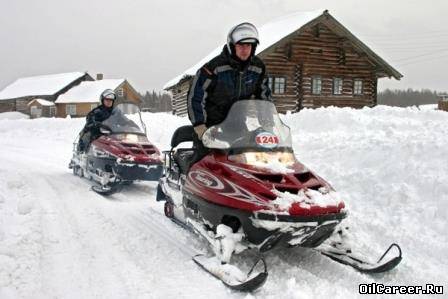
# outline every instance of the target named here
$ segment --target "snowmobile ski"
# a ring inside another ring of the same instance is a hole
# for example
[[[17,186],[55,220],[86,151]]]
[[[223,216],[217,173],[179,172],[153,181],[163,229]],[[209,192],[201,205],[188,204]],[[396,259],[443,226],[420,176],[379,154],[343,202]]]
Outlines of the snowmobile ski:
[[[193,261],[210,274],[221,281],[226,286],[233,290],[244,292],[251,292],[262,286],[266,281],[268,275],[266,263],[261,255],[246,275],[236,266],[229,264],[222,264],[220,260],[216,256],[208,257],[200,254],[193,257]],[[261,262],[264,270],[257,272],[254,271],[255,267]]]
[[[95,185],[91,187],[92,190],[99,194],[104,196],[108,196],[119,191],[120,189],[120,183],[113,183],[104,186],[100,185]]]
[[[402,259],[402,254],[401,249],[398,244],[393,243],[389,247],[379,259],[376,263],[371,263],[364,260],[359,257],[352,254],[350,250],[345,251],[347,252],[342,252],[336,249],[335,250],[329,249],[316,249],[322,254],[330,258],[339,263],[350,266],[362,273],[380,273],[388,271],[394,268],[400,263]],[[392,248],[396,248],[398,250],[398,254],[386,261],[383,261],[386,256],[390,252]]]

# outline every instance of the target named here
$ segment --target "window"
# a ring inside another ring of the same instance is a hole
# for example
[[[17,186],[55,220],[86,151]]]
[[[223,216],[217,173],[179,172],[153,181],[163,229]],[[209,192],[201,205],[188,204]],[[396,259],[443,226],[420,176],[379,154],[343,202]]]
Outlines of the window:
[[[321,94],[322,86],[322,80],[320,76],[317,76],[312,78],[312,94]]]
[[[282,77],[276,77],[274,78],[274,82],[273,93],[276,94],[284,94],[285,92],[286,79]]]
[[[353,90],[353,94],[357,95],[361,95],[363,92],[363,81],[360,79],[355,79],[354,81]]]
[[[96,104],[91,104],[90,108],[91,110],[95,109],[98,105],[99,104],[94,103]]]
[[[31,106],[30,111],[31,116],[34,118],[41,117],[42,111],[42,109],[36,106]]]
[[[66,104],[66,115],[76,115],[76,105],[72,104],[68,104],[67,106]]]
[[[268,77],[268,85],[271,91],[275,94],[284,94],[285,92],[286,82],[286,78],[282,77]]]
[[[117,96],[119,97],[123,97],[124,95],[124,90],[121,88],[117,90]]]
[[[342,78],[333,78],[333,94],[336,95],[341,95],[342,93],[343,82]]]

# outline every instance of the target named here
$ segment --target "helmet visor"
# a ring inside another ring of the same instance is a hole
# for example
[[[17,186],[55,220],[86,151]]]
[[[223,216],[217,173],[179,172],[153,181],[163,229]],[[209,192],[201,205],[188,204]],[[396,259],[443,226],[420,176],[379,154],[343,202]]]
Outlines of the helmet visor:
[[[105,93],[107,94],[103,94],[103,99],[114,100],[116,99],[116,95],[113,93]]]
[[[244,23],[237,26],[232,30],[231,35],[231,39],[233,43],[233,44],[242,43],[259,43],[258,34],[256,27],[249,23]]]

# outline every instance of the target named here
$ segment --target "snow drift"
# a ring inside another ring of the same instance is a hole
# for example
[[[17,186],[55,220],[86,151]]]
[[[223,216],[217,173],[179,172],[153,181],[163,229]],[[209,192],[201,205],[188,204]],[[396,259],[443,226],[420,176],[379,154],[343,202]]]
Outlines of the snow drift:
[[[351,215],[345,221],[351,228],[360,249],[373,255],[379,254],[393,240],[403,248],[403,261],[395,270],[380,276],[367,276],[333,262],[310,250],[274,250],[265,256],[272,268],[265,287],[252,295],[231,293],[220,283],[198,269],[190,258],[195,252],[203,250],[201,242],[163,216],[162,204],[155,201],[155,183],[136,183],[107,199],[90,191],[91,182],[72,176],[67,167],[71,154],[72,142],[84,123],[84,119],[34,119],[0,120],[0,298],[94,298],[208,298],[212,293],[215,298],[273,298],[358,297],[358,284],[375,282],[390,285],[423,285],[430,283],[447,286],[448,244],[446,231],[448,223],[448,159],[446,152],[448,145],[448,113],[440,111],[383,107],[360,110],[332,108],[308,110],[282,117],[292,130],[295,153],[299,160],[331,183],[348,206]],[[161,113],[157,114],[145,113],[143,117],[149,132],[149,139],[161,149],[168,149],[171,135],[177,127],[188,123],[187,119]]]

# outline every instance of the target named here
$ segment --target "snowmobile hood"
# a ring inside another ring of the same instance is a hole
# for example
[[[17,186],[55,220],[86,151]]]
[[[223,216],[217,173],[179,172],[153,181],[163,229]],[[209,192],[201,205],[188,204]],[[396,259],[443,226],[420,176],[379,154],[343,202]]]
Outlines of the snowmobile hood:
[[[303,164],[296,162],[290,168],[290,172],[277,172],[271,169],[266,169],[229,161],[226,154],[213,153],[194,165],[188,173],[184,189],[198,197],[215,204],[248,211],[279,214],[283,215],[312,216],[343,212],[345,205],[339,196],[327,182],[306,168]]]
[[[157,147],[150,143],[145,135],[128,134],[112,134],[114,135],[102,136],[100,137],[93,142],[97,149],[104,151],[120,160],[121,162],[136,163],[152,163],[161,164],[162,162],[160,152]],[[132,135],[132,137],[128,136]]]

